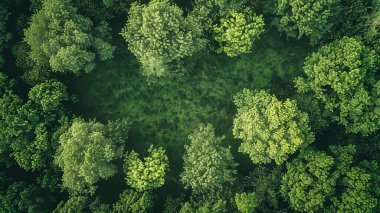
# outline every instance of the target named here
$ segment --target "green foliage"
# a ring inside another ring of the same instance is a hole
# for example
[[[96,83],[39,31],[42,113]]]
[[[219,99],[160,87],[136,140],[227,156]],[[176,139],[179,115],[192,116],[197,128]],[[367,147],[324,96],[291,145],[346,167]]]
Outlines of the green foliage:
[[[318,0],[310,2],[309,0],[282,0],[277,3],[276,13],[279,17],[276,21],[277,26],[280,31],[285,31],[288,36],[297,38],[299,39],[304,36],[309,36],[311,44],[316,44],[328,34],[331,30],[336,21],[339,11],[338,11],[340,0]]]
[[[131,2],[130,0],[102,0],[103,4],[108,8],[112,9],[114,11],[119,14],[122,13],[128,12],[129,4],[130,6]]]
[[[370,194],[371,186],[370,182],[371,180],[371,175],[369,174],[363,169],[357,167],[353,167],[350,171],[348,171],[342,182],[348,189],[342,194],[340,199],[334,199],[333,202],[336,209],[335,211],[340,213],[357,211],[360,212],[369,212],[367,213],[373,212],[373,208],[376,207],[378,200],[377,198]]]
[[[78,13],[83,15],[84,16],[89,18],[95,23],[97,23],[103,21],[108,21],[113,18],[115,17],[114,11],[109,8],[104,6],[103,1],[104,0],[72,0],[73,5],[78,8]]]
[[[52,80],[37,85],[29,91],[29,99],[24,101],[14,93],[11,83],[9,84],[3,83],[3,90],[0,99],[0,127],[2,128],[0,136],[2,137],[0,152],[12,156],[21,168],[28,170],[42,169],[49,166],[55,152],[56,142],[53,138],[54,133],[59,129],[59,120],[65,116],[65,110],[61,102],[67,98],[66,88],[62,83]],[[10,81],[5,75],[1,75],[3,82]],[[46,99],[54,97],[61,97],[61,100],[53,100]],[[49,94],[55,94],[50,97]],[[48,104],[54,102],[54,104]]]
[[[128,212],[137,213],[148,212],[149,209],[153,207],[153,198],[151,192],[147,191],[142,192],[138,192],[133,190],[125,190],[120,196],[119,200],[113,206],[113,211],[111,212],[117,213],[121,213]]]
[[[112,176],[117,172],[116,167],[112,161],[122,156],[123,152],[123,142],[126,138],[120,138],[117,140],[109,134],[107,125],[100,124],[94,121],[86,122],[81,119],[74,119],[69,129],[59,137],[60,146],[57,151],[55,158],[55,163],[60,167],[63,172],[63,186],[70,190],[80,192],[89,187],[101,179],[106,179]],[[123,131],[127,131],[125,128]]]
[[[300,211],[307,211],[305,212],[317,211],[325,207],[324,203],[333,193],[337,177],[331,173],[334,167],[334,158],[322,152],[306,151],[299,156],[298,158],[287,164],[287,171],[282,180],[281,192],[283,197],[288,201],[293,209]]]
[[[376,1],[373,2],[378,2],[373,4],[374,11],[369,15],[369,19],[368,17],[367,20],[366,24],[367,30],[365,33],[365,38],[368,40],[378,40],[380,32],[379,33],[380,19],[380,2]]]
[[[200,124],[189,137],[191,141],[190,145],[185,145],[186,152],[183,157],[184,161],[184,171],[181,175],[181,181],[185,184],[185,188],[190,187],[196,192],[220,189],[226,184],[233,182],[235,178],[236,171],[235,167],[237,166],[230,151],[230,147],[226,148],[222,146],[222,141],[224,137],[215,137],[214,128],[211,124]]]
[[[126,182],[132,187],[139,191],[143,191],[148,190],[159,187],[163,185],[165,181],[165,176],[166,172],[169,168],[169,164],[167,155],[165,154],[165,150],[161,148],[155,149],[152,144],[148,150],[149,155],[146,158],[145,156],[143,161],[139,158],[139,154],[133,151],[126,154],[124,164],[124,170],[126,174]]]
[[[231,11],[227,17],[220,20],[220,25],[214,27],[215,37],[214,35],[215,40],[219,42],[221,46],[219,50],[220,52],[224,52],[229,56],[236,56],[240,54],[250,52],[254,41],[259,39],[260,34],[264,32],[264,21],[262,16],[257,16],[251,10],[247,9],[242,12]]]
[[[283,174],[281,169],[282,168],[278,166],[271,169],[267,168],[262,165],[258,165],[250,172],[249,176],[245,176],[242,180],[238,180],[238,185],[243,187],[241,191],[250,191],[255,194],[255,203],[256,209],[260,212],[265,212],[277,210],[280,208],[281,197],[280,192],[281,178]]]
[[[306,78],[296,78],[296,86],[299,92],[309,94],[322,103],[327,111],[332,114],[333,120],[346,127],[347,132],[354,133],[359,133],[366,135],[378,130],[380,126],[380,113],[379,109],[380,103],[379,101],[380,81],[375,78],[374,74],[378,61],[375,53],[364,46],[362,42],[353,38],[344,37],[343,39],[335,41],[330,44],[321,47],[318,51],[314,53],[306,59],[304,67]]]
[[[254,211],[257,206],[257,200],[256,196],[254,192],[250,193],[237,193],[235,196],[235,200],[238,210],[242,213],[250,213],[254,212]]]
[[[370,30],[368,26],[374,23],[373,14],[376,10],[377,7],[375,2],[378,0],[346,0],[340,2],[340,13],[338,17],[339,21],[335,25],[332,30],[333,34],[329,35],[333,38],[336,39],[342,38],[344,36],[365,36],[366,32]]]
[[[191,203],[189,202],[185,202],[182,207],[179,213],[220,213],[226,213],[227,211],[227,206],[226,201],[222,200],[221,201],[220,199],[214,202],[204,201],[198,208],[197,207],[193,207]]]
[[[41,193],[38,187],[34,185],[28,185],[23,182],[13,182],[8,188],[5,192],[0,192],[0,205],[1,207],[0,212],[15,213],[23,212],[34,213],[41,213],[48,212],[51,207],[48,203],[52,201],[46,199]]]
[[[183,202],[183,196],[177,196],[175,197],[169,194],[165,200],[163,212],[168,213],[178,213],[180,211],[182,202]]]
[[[10,14],[6,7],[2,4],[0,4],[0,67],[2,67],[5,61],[2,55],[3,51],[7,45],[7,43],[11,38],[12,37],[10,32],[8,32],[6,27],[8,19],[10,15]]]
[[[376,206],[377,200],[377,196],[373,191],[370,184],[376,177],[370,175],[363,169],[352,166],[353,158],[356,151],[354,144],[346,146],[330,146],[331,155],[320,151],[309,150],[302,152],[298,158],[287,164],[287,171],[282,180],[281,192],[283,197],[289,202],[292,208],[298,211],[313,212],[317,212],[323,209],[335,209],[334,212],[345,212],[355,210],[362,212],[370,212]],[[329,201],[333,201],[332,205]],[[375,168],[378,165],[374,164]]]
[[[239,148],[239,152],[248,154],[254,163],[270,163],[273,159],[278,165],[286,161],[289,155],[294,153],[299,149],[313,142],[314,137],[308,125],[308,115],[298,110],[297,106],[295,101],[287,99],[286,101],[279,101],[274,95],[270,95],[264,91],[257,92],[253,92],[245,88],[242,93],[237,94],[234,98],[235,105],[237,106],[237,114],[234,121],[233,133],[235,137],[244,141]]]
[[[87,198],[86,196],[76,195],[72,195],[74,196],[70,196],[68,200],[64,202],[65,201],[62,201],[58,204],[56,209],[52,212],[55,213],[81,213],[85,207]]]
[[[330,112],[325,110],[323,104],[312,96],[308,94],[301,93],[297,93],[294,98],[296,100],[298,108],[303,112],[307,113],[309,117],[309,121],[311,130],[315,133],[319,133],[327,129],[329,125],[330,121],[331,114]]]
[[[110,212],[108,204],[102,204],[100,201],[99,197],[92,197],[88,195],[90,194],[70,194],[69,198],[66,200],[59,203],[53,213],[80,213],[84,212],[101,213],[106,213]]]
[[[71,72],[78,74],[83,71],[87,73],[91,71],[95,66],[95,57],[97,53],[102,61],[111,58],[114,48],[100,37],[93,34],[93,24],[91,20],[78,14],[76,9],[69,0],[48,0],[43,2],[42,9],[32,16],[29,28],[25,30],[25,40],[31,48],[30,56],[37,67],[49,66],[53,72]]]
[[[128,47],[137,58],[142,66],[142,74],[148,77],[163,77],[172,76],[176,70],[172,66],[180,60],[188,56],[192,56],[195,52],[199,51],[205,46],[205,41],[202,37],[202,27],[195,21],[184,17],[183,12],[180,8],[172,4],[167,0],[155,0],[146,5],[133,4],[129,12],[129,16],[127,24],[122,30],[121,34],[129,44]]]
[[[48,80],[50,81],[47,81],[37,85],[30,90],[28,95],[31,101],[33,101],[41,105],[42,109],[42,110],[47,112],[56,109],[63,104],[61,103],[69,99],[68,93],[66,91],[66,86],[60,82],[52,80]]]

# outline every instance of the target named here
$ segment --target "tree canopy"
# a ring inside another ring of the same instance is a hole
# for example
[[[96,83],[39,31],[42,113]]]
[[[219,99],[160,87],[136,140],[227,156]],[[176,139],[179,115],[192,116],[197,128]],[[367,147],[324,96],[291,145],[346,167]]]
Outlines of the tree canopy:
[[[0,213],[46,213],[135,213],[163,212],[167,213],[308,212],[367,213],[380,212],[380,19],[380,0],[84,0],[0,0]]]
[[[130,212],[134,213],[143,212],[147,212],[148,210],[149,209],[153,207],[153,200],[151,192],[147,191],[139,192],[132,190],[125,190],[120,196],[118,201],[113,205],[113,211],[111,212],[118,213]]]
[[[253,42],[259,38],[260,34],[264,32],[264,23],[263,16],[257,16],[251,10],[247,9],[242,12],[238,12],[232,11],[227,17],[220,20],[220,25],[215,26],[214,29],[215,34],[214,38],[219,42],[221,46],[219,50],[221,52],[225,52],[229,56],[235,56],[244,53],[250,52],[252,48]]]
[[[42,2],[42,8],[32,16],[29,27],[25,31],[25,40],[31,48],[30,56],[34,63],[39,67],[49,67],[54,72],[71,72],[77,74],[84,72],[89,73],[95,66],[95,60],[96,56],[101,60],[112,58],[114,47],[108,43],[107,38],[109,34],[107,24],[103,23],[96,27],[93,26],[93,22],[89,19],[77,13],[77,9],[72,4],[70,0],[47,0]]]
[[[60,136],[59,140],[60,144],[55,157],[55,163],[60,167],[63,172],[63,176],[62,179],[64,187],[74,192],[81,192],[89,188],[92,188],[93,184],[102,179],[106,179],[113,176],[117,171],[115,164],[112,161],[118,158],[122,157],[124,148],[122,145],[126,138],[116,138],[112,136],[109,131],[109,125],[104,125],[94,121],[85,122],[84,120],[77,118],[72,123],[68,130]],[[124,120],[120,122],[125,123],[123,131],[127,131],[127,125]]]
[[[186,152],[183,157],[184,161],[184,171],[181,175],[181,180],[185,185],[185,187],[190,187],[196,192],[220,189],[226,184],[233,182],[235,178],[236,170],[235,168],[237,165],[234,160],[229,147],[227,148],[223,146],[222,141],[224,137],[216,137],[214,131],[214,127],[210,124],[200,124],[189,137],[190,141],[190,145],[185,145]]]
[[[309,36],[311,44],[315,44],[317,43],[326,36],[326,34],[330,32],[335,23],[337,18],[339,7],[340,0],[318,0],[314,1],[304,0],[282,0],[278,2],[276,10],[276,14],[279,18],[275,21],[280,31],[285,31],[288,36],[298,38],[298,39],[304,36]]]
[[[68,94],[64,85],[57,81],[51,80],[38,84],[31,89],[28,94],[28,99],[24,100],[17,95],[13,90],[13,85],[5,83],[9,78],[2,74],[1,75],[3,90],[0,99],[0,103],[1,113],[0,118],[2,122],[0,126],[2,129],[1,137],[4,139],[1,141],[2,153],[11,155],[21,168],[28,170],[42,169],[50,166],[57,144],[55,138],[55,133],[61,128],[61,122],[66,118],[66,110],[63,104],[68,98]]]
[[[317,212],[326,209],[335,212],[357,211],[362,212],[371,212],[373,208],[377,205],[377,194],[379,193],[374,184],[379,175],[373,173],[378,168],[375,163],[367,170],[351,164],[356,151],[355,145],[349,145],[345,146],[329,146],[330,153],[312,150],[307,150],[303,152],[295,159],[291,163],[287,163],[287,171],[282,178],[281,194],[289,202],[292,208],[298,211],[311,212]]]
[[[193,19],[184,17],[182,9],[166,0],[154,0],[145,5],[140,5],[136,3],[132,4],[129,14],[128,22],[122,30],[121,34],[129,44],[128,47],[137,58],[142,66],[142,74],[148,77],[165,77],[173,75],[173,72],[179,72],[172,66],[181,59],[191,56],[196,52],[200,51],[204,47],[206,40],[202,38],[202,27]]]
[[[380,126],[379,95],[380,81],[376,79],[375,74],[376,68],[379,63],[378,58],[374,51],[364,45],[361,41],[354,38],[345,37],[340,40],[337,40],[318,49],[318,51],[312,54],[305,60],[304,69],[306,76],[305,78],[300,77],[295,80],[298,91],[302,93],[310,94],[324,105],[325,110],[329,111],[332,115],[333,120],[346,127],[347,132],[356,133],[367,135],[378,130]]]
[[[234,98],[235,105],[237,106],[237,113],[233,123],[233,133],[235,137],[243,141],[239,148],[239,152],[248,154],[253,163],[269,163],[274,160],[279,165],[288,159],[290,154],[294,153],[299,149],[313,142],[314,138],[313,134],[310,129],[308,122],[308,115],[298,110],[296,102],[292,100],[279,101],[274,95],[271,95],[264,91],[257,92],[244,89],[241,93],[237,94]]]
[[[165,181],[165,175],[169,167],[169,161],[164,149],[160,148],[154,148],[152,144],[148,150],[148,155],[142,161],[139,157],[139,154],[134,151],[129,152],[125,155],[124,166],[124,170],[126,174],[126,180],[127,184],[139,191],[143,191],[148,190],[159,187],[163,185]]]

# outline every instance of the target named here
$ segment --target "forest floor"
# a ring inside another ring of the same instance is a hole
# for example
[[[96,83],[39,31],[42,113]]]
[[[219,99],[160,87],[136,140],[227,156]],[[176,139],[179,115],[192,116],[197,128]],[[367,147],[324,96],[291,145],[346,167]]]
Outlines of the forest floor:
[[[174,179],[178,180],[182,169],[182,156],[184,152],[184,145],[189,143],[187,136],[201,122],[214,124],[218,136],[226,135],[225,144],[231,146],[235,157],[241,164],[238,168],[240,174],[247,174],[252,166],[249,158],[236,152],[239,142],[232,137],[232,121],[236,111],[233,101],[233,96],[244,88],[268,90],[279,98],[290,97],[295,93],[293,79],[302,74],[302,67],[305,58],[312,50],[307,41],[288,40],[273,29],[261,35],[261,39],[256,42],[251,53],[232,58],[223,54],[209,53],[202,53],[196,57],[195,65],[184,82],[171,84],[163,86],[155,85],[148,85],[145,78],[141,76],[138,69],[139,65],[135,57],[128,51],[126,42],[118,34],[114,35],[114,42],[117,47],[114,58],[105,62],[98,63],[94,71],[89,74],[67,79],[67,85],[71,93],[78,95],[79,101],[73,105],[75,115],[81,115],[89,119],[95,119],[104,122],[128,116],[132,122],[129,139],[126,146],[128,150],[133,149],[143,154],[150,144],[164,147],[169,157],[170,165],[169,180],[159,190],[175,193],[180,186]],[[118,194],[125,188],[124,173],[120,172],[116,176],[100,184],[99,193],[105,201],[112,202],[117,200]],[[114,190],[108,191],[110,184]]]

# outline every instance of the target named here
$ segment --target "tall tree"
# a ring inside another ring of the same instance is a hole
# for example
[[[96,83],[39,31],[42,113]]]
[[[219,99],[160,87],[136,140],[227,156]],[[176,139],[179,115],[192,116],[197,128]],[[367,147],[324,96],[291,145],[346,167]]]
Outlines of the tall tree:
[[[255,193],[251,192],[253,193],[237,193],[235,196],[235,201],[239,212],[244,213],[250,213],[254,212],[254,211],[257,206],[257,201]]]
[[[260,212],[264,212],[279,211],[281,208],[281,200],[282,200],[280,192],[281,182],[281,178],[283,174],[282,170],[282,166],[277,166],[273,168],[269,168],[263,165],[257,165],[250,173],[248,176],[243,177],[237,181],[237,185],[238,193],[250,192],[255,195],[247,195],[246,201],[248,203],[244,204],[244,200],[242,200],[243,204],[245,205],[254,205],[256,211]],[[255,202],[249,202],[247,201],[251,199]],[[241,189],[238,188],[241,187]]]
[[[123,143],[126,138],[116,137],[109,130],[109,125],[104,125],[94,121],[86,122],[81,119],[74,119],[69,129],[59,137],[60,146],[57,151],[55,158],[55,163],[60,167],[63,172],[63,186],[73,192],[81,192],[88,189],[94,189],[93,184],[102,179],[106,179],[114,175],[117,171],[115,164],[112,161],[123,156]],[[126,120],[119,121],[123,124],[124,128],[119,130],[127,131],[128,123]]]
[[[129,12],[129,16],[127,24],[122,30],[121,34],[129,44],[128,47],[141,63],[142,67],[142,74],[151,78],[172,76],[176,71],[172,65],[176,64],[179,60],[192,55],[203,48],[206,40],[202,38],[202,27],[193,19],[184,17],[181,9],[167,0],[154,0],[145,5],[141,5],[133,3]]]
[[[334,212],[345,212],[349,211],[368,212],[372,212],[373,208],[377,205],[379,192],[376,181],[378,180],[378,166],[373,162],[371,167],[358,167],[353,165],[353,158],[356,151],[354,144],[346,146],[330,146],[330,153],[312,150],[306,150],[290,163],[287,164],[287,171],[282,179],[281,194],[290,204],[292,208],[298,211],[311,212],[317,212],[323,209]]]
[[[100,60],[104,60],[112,58],[114,47],[109,44],[107,40],[109,36],[107,25],[103,22],[98,26],[94,28],[93,24],[91,20],[78,14],[76,9],[72,4],[70,0],[46,0],[39,11],[32,16],[29,27],[25,31],[25,39],[31,49],[30,56],[37,67],[50,67],[53,72],[71,72],[77,74],[84,72],[89,73],[95,66],[95,57],[98,56]]]
[[[1,137],[3,138],[0,153],[9,153],[22,169],[29,170],[42,169],[50,166],[55,150],[57,145],[54,138],[55,133],[60,127],[60,121],[66,117],[66,111],[63,104],[68,98],[65,85],[54,80],[47,81],[37,85],[30,90],[28,96],[28,100],[25,101],[15,94],[11,85],[13,83],[3,83],[10,80],[5,75],[1,75],[3,91],[0,98],[0,126],[2,129]]]
[[[118,213],[131,212],[133,213],[146,212],[151,208],[153,207],[153,201],[152,192],[148,191],[138,192],[133,190],[129,190],[127,189],[120,195],[119,199],[113,206],[113,211],[111,212]]]
[[[148,150],[149,155],[142,160],[139,158],[139,154],[133,151],[126,154],[124,164],[124,170],[126,174],[126,182],[132,187],[140,191],[151,190],[151,189],[159,187],[163,185],[165,181],[165,174],[169,168],[169,164],[167,155],[165,154],[165,150],[161,148],[155,148],[151,145]]]
[[[1,212],[13,213],[24,212],[36,213],[39,212],[44,213],[51,212],[52,208],[53,201],[49,199],[49,194],[41,190],[38,186],[34,185],[29,185],[23,182],[19,182],[15,181],[16,182],[11,183],[5,191],[0,192],[0,200]]]
[[[276,13],[278,16],[276,23],[280,31],[285,31],[288,36],[298,38],[298,39],[304,36],[309,36],[311,44],[315,44],[317,43],[326,36],[326,34],[330,32],[332,28],[337,21],[337,17],[339,17],[339,6],[340,0],[317,0],[313,1],[305,0],[278,0],[277,3]]]
[[[240,54],[250,52],[252,48],[253,42],[259,38],[260,34],[264,32],[264,20],[262,16],[258,16],[249,9],[247,9],[242,12],[238,12],[232,11],[224,18],[220,19],[220,24],[214,27],[215,39],[219,42],[220,46],[219,52],[225,52],[229,56],[236,56]]]
[[[273,159],[278,165],[287,160],[288,157],[299,149],[313,142],[314,136],[308,125],[308,115],[299,110],[295,101],[291,100],[280,101],[273,95],[268,94],[264,91],[256,92],[244,89],[242,93],[237,94],[234,98],[235,105],[237,106],[237,114],[234,120],[233,133],[235,137],[244,141],[239,148],[239,152],[248,154],[254,163],[270,163]]]
[[[320,48],[314,53],[306,59],[304,66],[305,78],[297,78],[295,82],[299,92],[312,95],[316,99],[322,103],[327,111],[332,114],[333,120],[346,127],[347,132],[354,133],[359,133],[366,135],[378,130],[380,126],[380,113],[379,109],[380,105],[379,99],[380,81],[376,79],[375,74],[379,61],[375,53],[368,48],[359,40],[352,38],[345,37],[340,40],[337,40]]]
[[[236,170],[235,168],[237,165],[234,160],[229,146],[228,149],[221,144],[224,137],[216,137],[214,131],[214,127],[210,124],[200,124],[189,137],[191,142],[190,145],[185,145],[185,155],[183,156],[184,162],[184,170],[181,176],[181,180],[185,185],[185,187],[191,187],[195,192],[210,191],[222,188],[224,184],[233,182],[235,178]]]

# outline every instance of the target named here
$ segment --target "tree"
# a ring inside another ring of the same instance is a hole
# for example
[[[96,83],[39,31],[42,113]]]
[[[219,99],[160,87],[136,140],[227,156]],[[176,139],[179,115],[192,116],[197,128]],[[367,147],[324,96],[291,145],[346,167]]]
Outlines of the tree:
[[[343,179],[342,183],[347,187],[347,190],[342,194],[340,198],[333,199],[334,207],[335,211],[340,213],[360,210],[360,212],[373,212],[374,206],[375,208],[378,202],[378,199],[370,193],[371,187],[373,186],[370,181],[371,181],[371,175],[365,170],[361,168],[356,167],[352,167],[350,171],[346,175]],[[378,191],[377,198],[380,193]],[[378,169],[377,164],[375,169]]]
[[[93,188],[92,185],[101,179],[106,179],[114,175],[117,171],[116,167],[112,161],[123,156],[123,143],[126,138],[115,137],[110,134],[109,125],[104,125],[94,121],[85,122],[84,120],[78,118],[73,120],[72,124],[68,130],[60,136],[59,140],[60,146],[57,150],[55,158],[55,164],[63,170],[63,175],[62,179],[64,187],[74,192],[80,192],[86,189]],[[127,126],[122,130],[127,132]]]
[[[193,19],[183,17],[183,11],[178,7],[172,4],[167,0],[154,0],[145,5],[140,5],[133,3],[129,12],[129,16],[127,24],[122,30],[121,34],[129,44],[128,47],[141,63],[142,67],[142,74],[148,77],[165,77],[172,76],[176,70],[171,66],[187,56],[191,56],[196,52],[201,50],[205,46],[205,41],[202,37],[202,27]]]
[[[243,12],[239,13],[240,12],[231,11],[226,18],[221,18],[219,26],[214,26],[215,40],[219,42],[220,46],[219,52],[225,52],[229,56],[236,56],[240,54],[250,52],[254,41],[258,39],[261,33],[264,32],[264,21],[262,15],[258,16],[249,9],[245,9]]]
[[[124,166],[124,170],[126,174],[126,182],[132,187],[139,191],[143,191],[148,190],[159,187],[163,185],[165,181],[165,174],[169,167],[168,157],[165,153],[165,150],[161,148],[154,148],[152,144],[148,150],[149,155],[146,158],[145,156],[143,161],[139,158],[139,154],[133,151],[130,152],[125,155]]]
[[[65,202],[63,201],[62,201],[58,204],[56,209],[52,212],[55,213],[68,213],[66,212],[75,213],[81,213],[85,207],[87,198],[86,196],[78,195],[72,195],[74,196],[70,196]]]
[[[109,8],[113,10],[117,13],[119,14],[129,12],[127,11],[131,2],[130,0],[102,0],[103,4],[108,8]]]
[[[215,137],[214,128],[211,124],[200,124],[189,137],[191,141],[190,145],[185,145],[185,155],[183,156],[184,162],[184,171],[181,175],[181,180],[185,185],[185,187],[191,187],[196,192],[206,191],[220,189],[222,188],[224,184],[234,182],[236,171],[235,167],[237,165],[234,160],[231,152],[230,147],[226,148],[222,146],[222,141],[224,137]]]
[[[52,201],[41,195],[44,193],[35,185],[28,185],[23,182],[14,182],[9,185],[6,191],[0,193],[0,200],[1,212],[15,213],[22,212],[26,212],[35,213],[39,212],[43,213],[46,212],[50,212],[51,206]]]
[[[69,0],[48,0],[43,2],[42,9],[33,15],[31,19],[30,26],[25,31],[25,39],[31,49],[30,56],[37,67],[50,67],[53,72],[70,72],[78,74],[83,71],[87,73],[91,71],[95,66],[95,56],[97,55],[101,61],[111,58],[114,48],[106,41],[104,36],[97,31],[101,30],[93,27],[93,23],[89,19],[78,14],[76,9]],[[103,32],[108,28],[106,24],[102,23],[96,28],[100,28]]]
[[[100,201],[99,197],[92,197],[88,194],[78,194],[74,193],[76,194],[70,194],[70,195],[67,200],[61,201],[56,207],[53,212],[54,213],[80,213],[84,212],[103,213],[110,212],[109,205],[107,204],[102,204]]]
[[[237,193],[235,196],[235,200],[238,210],[242,213],[250,213],[254,212],[254,211],[257,206],[257,202],[255,193]]]
[[[280,101],[273,95],[270,95],[264,91],[256,92],[244,89],[242,93],[237,94],[234,98],[235,105],[237,106],[237,114],[234,120],[233,131],[235,138],[244,140],[239,148],[239,152],[248,154],[254,163],[270,163],[273,159],[278,165],[286,161],[288,157],[299,149],[313,142],[314,137],[308,125],[308,115],[298,110],[296,102],[292,100]]]
[[[282,170],[282,166],[277,166],[273,168],[269,168],[262,165],[258,165],[250,172],[249,176],[245,176],[237,181],[238,185],[237,187],[239,193],[248,191],[254,194],[255,200],[253,204],[255,204],[255,211],[262,212],[279,211],[281,207],[281,200],[282,200],[280,192],[281,178],[283,174]],[[243,187],[240,190],[239,187]],[[249,195],[252,197],[254,195]]]
[[[33,87],[29,92],[29,99],[34,102],[39,104],[42,108],[42,110],[47,112],[60,107],[64,101],[68,101],[69,99],[66,86],[60,82],[52,80],[48,80]]]
[[[376,40],[377,42],[380,32],[379,34],[380,18],[380,5],[377,1],[377,4],[376,1],[373,1],[373,4],[371,8],[373,8],[373,10],[372,14],[369,15],[369,19],[367,16],[365,27],[365,29],[368,29],[365,32],[365,36],[366,40]]]
[[[379,61],[376,56],[375,52],[366,47],[361,41],[353,38],[344,37],[340,40],[335,41],[318,49],[318,51],[314,53],[306,59],[304,66],[305,78],[300,77],[295,80],[296,87],[300,93],[308,94],[322,103],[327,111],[332,114],[332,119],[345,127],[347,132],[367,135],[378,130],[380,126],[379,96],[380,86],[380,81],[375,79],[375,71]]]
[[[213,202],[207,201],[205,201],[195,206],[193,206],[193,204],[189,202],[185,202],[181,208],[182,209],[178,212],[181,213],[195,213],[193,212],[200,213],[208,213],[213,212],[224,213],[228,212],[227,209],[227,205],[226,201],[219,199]]]
[[[376,206],[378,194],[376,187],[371,182],[376,179],[375,175],[370,175],[368,171],[352,165],[354,155],[356,151],[354,144],[345,146],[329,146],[330,154],[321,151],[309,150],[304,151],[295,159],[290,163],[287,164],[287,171],[282,179],[281,191],[282,195],[290,204],[292,208],[298,211],[313,212],[317,212],[323,209],[329,209],[334,212],[346,211],[370,212]],[[375,163],[373,169],[377,169],[377,165]]]
[[[14,85],[14,81],[10,79],[4,74],[0,72],[0,161],[8,166],[12,164],[13,162],[10,156],[12,152],[10,145],[13,141],[11,137],[13,133],[12,129],[9,128],[9,125],[12,121],[13,117],[17,115],[17,110],[21,105],[22,101],[18,96],[14,95],[12,89]]]
[[[339,6],[340,0],[318,0],[310,2],[309,0],[283,0],[278,2],[276,12],[277,16],[279,16],[275,23],[280,31],[285,31],[288,36],[300,39],[301,37],[305,36],[309,36],[311,44],[315,44],[325,37],[327,33],[331,32],[332,28],[337,21],[337,17],[339,17]]]
[[[12,80],[8,79],[5,75],[1,75],[2,86],[2,90],[0,98],[0,117],[1,139],[0,153],[11,155],[21,168],[28,170],[43,169],[49,166],[55,152],[56,144],[53,136],[60,127],[60,120],[67,116],[62,103],[68,99],[66,88],[62,83],[52,80],[38,84],[29,91],[28,100],[25,101],[14,93]]]
[[[139,192],[132,190],[125,190],[120,196],[119,200],[113,205],[113,211],[111,212],[118,213],[131,212],[133,213],[148,212],[148,208],[149,209],[153,207],[153,198],[151,192],[147,191]]]

